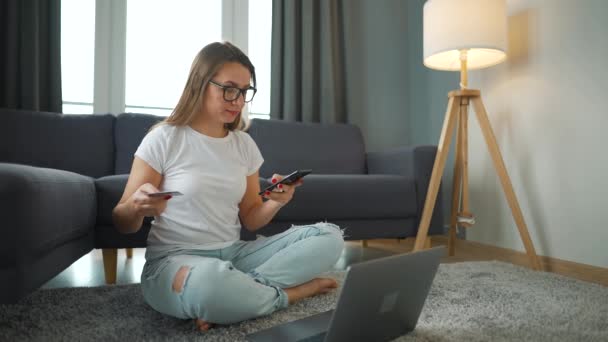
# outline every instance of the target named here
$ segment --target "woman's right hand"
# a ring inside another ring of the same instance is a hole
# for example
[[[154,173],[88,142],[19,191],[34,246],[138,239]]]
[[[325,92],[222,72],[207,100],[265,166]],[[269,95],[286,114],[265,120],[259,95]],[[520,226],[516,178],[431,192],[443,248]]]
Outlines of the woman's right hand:
[[[147,194],[158,192],[160,191],[156,187],[149,183],[145,183],[138,188],[132,195],[129,200],[131,206],[134,212],[139,216],[149,217],[156,216],[160,216],[162,212],[166,209],[167,201],[173,196],[169,195],[162,197],[151,197]]]

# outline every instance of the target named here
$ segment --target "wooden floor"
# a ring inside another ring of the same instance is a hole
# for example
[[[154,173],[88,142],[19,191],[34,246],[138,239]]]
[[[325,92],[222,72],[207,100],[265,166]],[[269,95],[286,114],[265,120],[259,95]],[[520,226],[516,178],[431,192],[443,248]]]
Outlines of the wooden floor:
[[[101,286],[105,285],[101,250],[94,250],[73,264],[67,269],[45,284],[42,288],[50,288],[90,286]],[[340,259],[335,266],[336,269],[343,269],[355,263],[392,255],[398,253],[406,253],[412,250],[414,243],[414,239],[407,239],[398,241],[394,239],[388,240],[382,239],[380,240],[368,240],[368,247],[362,247],[361,241],[348,241]],[[444,263],[471,261],[497,260],[523,266],[528,266],[528,261],[524,253],[469,241],[459,240],[456,245],[456,256],[442,258]],[[608,269],[585,265],[556,259],[541,257],[544,270],[586,281],[592,282],[608,286]],[[120,250],[118,262],[117,284],[125,284],[138,283],[145,260],[145,249],[134,249],[133,258],[128,259],[124,250]],[[437,236],[432,238],[432,246],[447,245],[447,237]]]

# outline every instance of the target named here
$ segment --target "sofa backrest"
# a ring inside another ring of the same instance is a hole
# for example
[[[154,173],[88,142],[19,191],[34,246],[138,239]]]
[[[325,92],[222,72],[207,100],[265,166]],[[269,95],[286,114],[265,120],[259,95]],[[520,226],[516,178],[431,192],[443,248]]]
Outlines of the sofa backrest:
[[[286,174],[297,169],[312,169],[315,174],[361,174],[366,173],[364,140],[360,130],[357,126],[349,124],[328,124],[292,122],[280,120],[274,120],[252,119],[248,132],[257,144],[263,156],[265,161],[260,170],[260,177],[270,177],[273,173]]]
[[[115,116],[108,114],[65,114],[7,109],[0,109],[0,162],[5,162],[52,168],[70,171],[93,177],[99,177],[114,173],[114,154],[113,133]]]
[[[164,117],[147,114],[122,113],[116,117],[115,130],[114,131],[116,152],[115,167],[114,174],[126,174],[130,173],[131,168],[135,152],[143,139],[153,125],[164,119]]]
[[[126,174],[130,172],[134,153],[151,126],[165,118],[160,115],[124,113],[117,116],[110,114],[66,114],[6,109],[0,109],[0,162],[15,163],[66,170],[97,178],[114,174]],[[285,174],[297,169],[312,169],[315,174],[361,174],[366,172],[365,159],[365,149],[362,134],[357,126],[346,124],[323,124],[290,122],[279,120],[253,119],[248,131],[259,147],[265,160],[260,171],[261,177],[269,177],[274,173]]]

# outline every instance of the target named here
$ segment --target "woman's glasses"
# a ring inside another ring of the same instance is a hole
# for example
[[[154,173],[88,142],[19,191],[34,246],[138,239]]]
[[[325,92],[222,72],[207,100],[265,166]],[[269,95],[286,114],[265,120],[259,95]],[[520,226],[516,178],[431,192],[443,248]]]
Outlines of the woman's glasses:
[[[257,89],[253,87],[245,88],[247,89],[242,89],[235,87],[222,85],[210,80],[209,83],[210,83],[218,87],[223,89],[223,97],[225,101],[231,102],[237,100],[240,95],[242,94],[244,98],[244,102],[251,102],[253,99],[257,91]]]

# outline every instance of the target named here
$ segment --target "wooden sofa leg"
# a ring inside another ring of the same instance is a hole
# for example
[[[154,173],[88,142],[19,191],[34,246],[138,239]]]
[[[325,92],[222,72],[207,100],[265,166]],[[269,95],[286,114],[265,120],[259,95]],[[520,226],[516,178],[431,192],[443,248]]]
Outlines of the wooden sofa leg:
[[[366,240],[362,240],[362,246],[363,248],[367,248],[368,246],[368,241]]]
[[[424,247],[424,249],[430,249],[432,245],[431,242],[431,237],[429,236],[427,236],[425,240]]]
[[[116,284],[117,268],[117,253],[118,253],[117,249],[102,249],[105,278],[106,284]]]
[[[133,248],[126,248],[126,255],[128,259],[131,259],[133,256]]]

